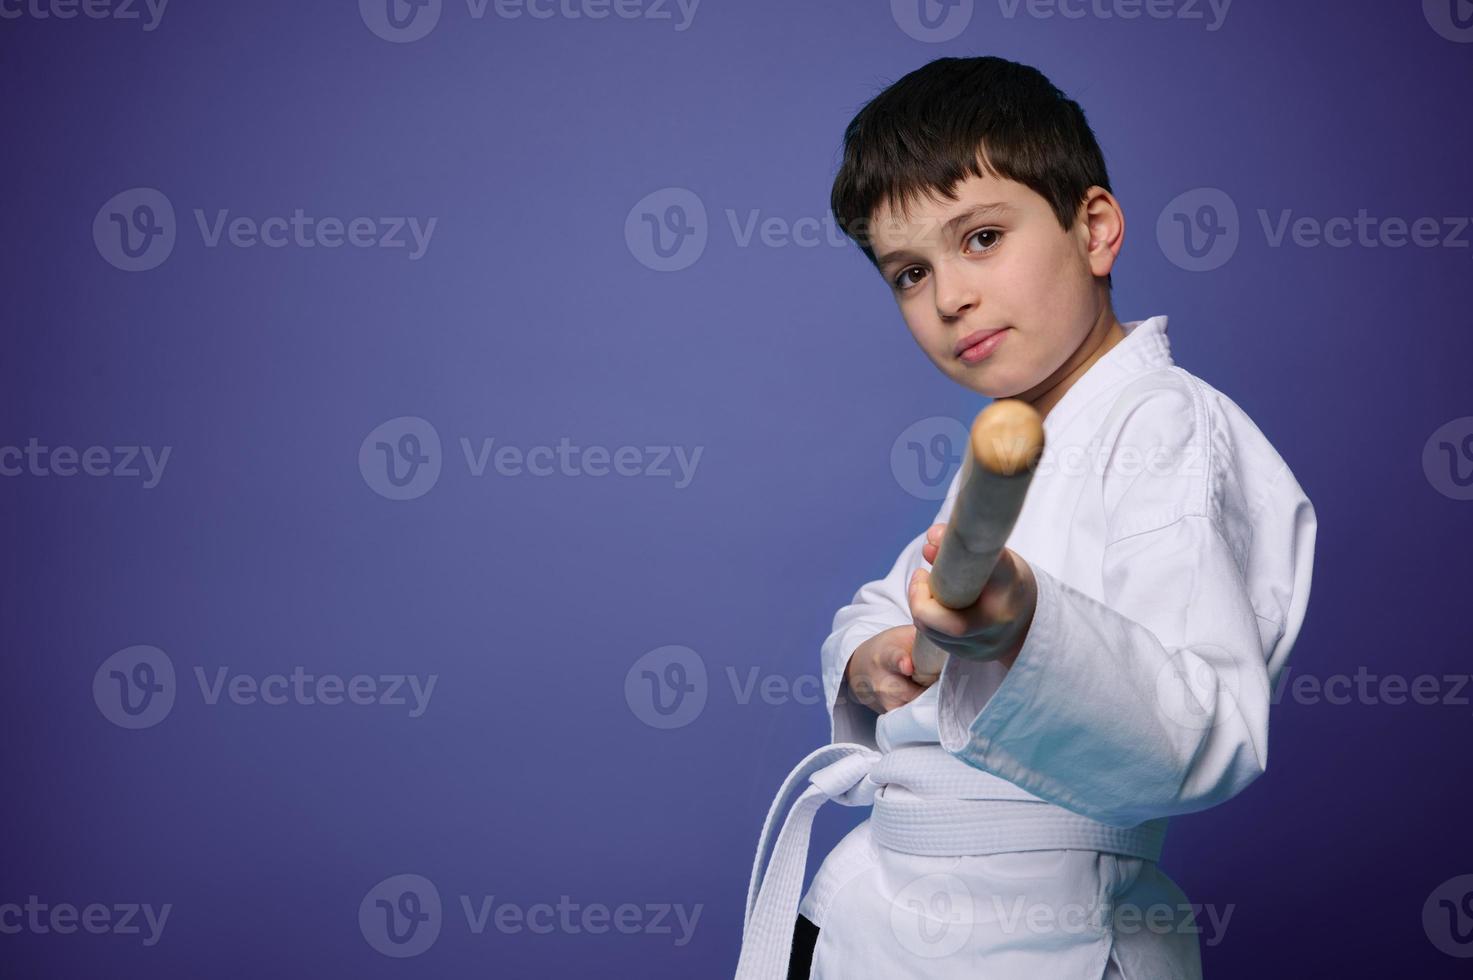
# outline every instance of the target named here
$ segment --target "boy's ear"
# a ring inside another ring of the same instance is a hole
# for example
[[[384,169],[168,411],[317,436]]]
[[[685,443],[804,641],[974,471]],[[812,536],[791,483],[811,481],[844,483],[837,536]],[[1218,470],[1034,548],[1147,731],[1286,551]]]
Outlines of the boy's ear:
[[[1093,276],[1102,278],[1109,275],[1117,255],[1123,245],[1124,227],[1124,214],[1118,202],[1109,191],[1096,185],[1088,188],[1082,207],[1081,236]]]

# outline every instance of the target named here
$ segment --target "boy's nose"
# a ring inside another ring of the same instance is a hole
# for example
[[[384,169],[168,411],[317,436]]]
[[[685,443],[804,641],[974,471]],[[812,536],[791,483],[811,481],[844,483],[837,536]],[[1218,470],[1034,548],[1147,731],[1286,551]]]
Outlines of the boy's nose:
[[[938,315],[944,320],[953,320],[977,306],[979,299],[976,288],[965,275],[957,273],[945,274],[939,269],[934,273],[935,295]]]

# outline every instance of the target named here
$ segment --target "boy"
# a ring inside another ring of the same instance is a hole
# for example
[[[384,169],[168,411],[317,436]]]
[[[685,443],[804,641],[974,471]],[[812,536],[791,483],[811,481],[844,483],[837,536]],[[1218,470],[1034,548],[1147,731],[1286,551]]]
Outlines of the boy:
[[[1270,691],[1299,632],[1309,595],[1317,519],[1285,462],[1238,406],[1171,360],[1165,315],[1121,324],[1110,306],[1110,273],[1124,240],[1124,213],[1111,193],[1102,155],[1081,110],[1035,69],[995,58],[941,58],[902,78],[870,102],[850,123],[831,201],[837,219],[888,283],[914,340],[945,376],[984,396],[1025,400],[1043,415],[1046,444],[1019,520],[980,599],[970,610],[948,611],[930,596],[927,571],[958,490],[958,474],[931,528],[909,543],[885,578],[865,584],[837,615],[821,653],[834,742],[802,762],[774,801],[754,868],[738,978],[899,978],[1198,978],[1197,930],[1184,895],[1157,866],[1168,817],[1204,809],[1236,795],[1265,769]],[[824,861],[796,914],[812,813],[827,799],[874,810]],[[912,680],[911,647],[919,627],[950,651],[939,681],[927,689]]]

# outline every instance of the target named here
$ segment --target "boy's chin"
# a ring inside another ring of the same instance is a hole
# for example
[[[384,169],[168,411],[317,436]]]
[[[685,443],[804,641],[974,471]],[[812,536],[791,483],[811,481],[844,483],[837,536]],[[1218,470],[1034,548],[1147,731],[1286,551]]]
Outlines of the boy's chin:
[[[999,365],[1000,370],[988,370],[987,367],[968,368],[952,373],[953,380],[969,390],[994,400],[1014,397],[1028,390],[1030,386],[1026,381]]]

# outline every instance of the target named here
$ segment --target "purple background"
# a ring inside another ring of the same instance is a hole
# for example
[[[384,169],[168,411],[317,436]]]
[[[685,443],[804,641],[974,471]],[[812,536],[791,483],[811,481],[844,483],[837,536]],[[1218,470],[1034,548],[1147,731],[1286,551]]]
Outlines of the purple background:
[[[1035,64],[1087,109],[1129,223],[1114,296],[1122,321],[1167,313],[1176,360],[1241,403],[1289,462],[1320,515],[1313,601],[1290,666],[1295,674],[1467,674],[1470,503],[1439,492],[1421,460],[1435,429],[1470,414],[1470,231],[1458,247],[1269,247],[1257,214],[1468,217],[1472,46],[1439,36],[1417,3],[1233,4],[1223,21],[1037,17],[981,2],[959,38],[932,44],[907,35],[885,2],[703,1],[686,31],[673,20],[472,17],[463,0],[447,0],[436,29],[410,44],[375,37],[353,2],[173,3],[151,31],[134,19],[0,19],[4,250],[0,446],[172,446],[163,480],[23,475],[0,479],[4,829],[0,902],[173,904],[161,942],[120,935],[0,935],[5,976],[723,976],[734,968],[751,854],[771,794],[789,767],[828,735],[822,705],[734,696],[725,671],[811,680],[833,613],[935,513],[890,471],[891,443],[929,415],[970,420],[981,400],[944,382],[913,345],[885,287],[853,246],[739,246],[726,217],[823,218],[844,124],[885,83],[939,55],[996,54]],[[1174,823],[1162,865],[1195,901],[1235,907],[1223,945],[1203,949],[1207,975],[1463,976],[1468,964],[1435,949],[1421,915],[1432,890],[1472,869],[1466,688],[1462,705],[1279,703],[1268,775],[1236,801]],[[193,671],[438,674],[430,707],[207,704]],[[509,443],[704,447],[694,479],[470,475],[460,437]],[[438,217],[429,249],[205,247],[193,209],[242,215]],[[469,932],[459,895],[508,901],[701,905],[695,935]],[[379,881],[402,872],[428,876],[446,904],[439,941],[414,960],[380,956],[357,927],[358,904]],[[174,709],[158,726],[130,732],[104,718],[90,685],[107,656],[138,643],[163,649],[179,674]],[[356,461],[368,432],[400,415],[429,419],[444,442],[439,482],[418,500],[392,501],[373,491]],[[1242,241],[1224,266],[1196,273],[1172,263],[1154,234],[1158,216],[1179,193],[1217,187],[1237,202]],[[123,272],[103,259],[91,223],[115,193],[157,187],[178,213],[174,252],[153,271]],[[653,271],[624,240],[625,219],[645,195],[675,186],[698,194],[709,216],[706,250],[682,271]],[[683,728],[652,728],[625,694],[626,672],[646,652],[675,643],[697,651],[710,677],[704,710]],[[833,808],[822,816],[810,866],[861,813]]]

